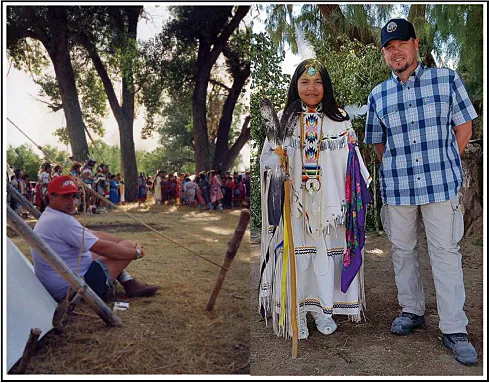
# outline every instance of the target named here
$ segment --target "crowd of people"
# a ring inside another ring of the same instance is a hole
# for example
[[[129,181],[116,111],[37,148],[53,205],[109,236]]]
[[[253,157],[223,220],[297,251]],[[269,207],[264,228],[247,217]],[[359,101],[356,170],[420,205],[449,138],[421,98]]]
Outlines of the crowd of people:
[[[171,204],[193,206],[198,206],[199,209],[218,210],[228,209],[242,205],[248,205],[250,193],[250,176],[248,171],[243,175],[236,172],[225,172],[223,177],[220,170],[215,171],[201,172],[192,176],[188,173],[168,174],[164,170],[159,170],[153,178],[142,173],[138,179],[138,191],[137,195],[138,205],[151,201],[158,205],[165,204]]]
[[[192,175],[185,173],[167,173],[160,169],[154,177],[147,176],[142,171],[137,180],[137,195],[138,207],[142,204],[166,204],[185,205],[201,209],[216,210],[230,209],[241,205],[249,207],[250,187],[250,175],[248,171],[240,175],[237,171],[224,173],[213,170]],[[125,185],[120,173],[111,174],[108,165],[102,163],[96,166],[96,160],[90,159],[83,163],[74,161],[68,173],[85,183],[87,189],[91,189],[102,195],[116,205],[125,203],[124,190]],[[44,211],[48,204],[47,186],[51,180],[62,175],[63,169],[61,165],[53,165],[49,162],[45,162],[42,166],[36,184],[30,181],[28,175],[24,175],[22,169],[15,169],[14,174],[9,181],[27,200],[35,205],[40,212]],[[78,200],[77,213],[85,211],[85,203],[87,214],[104,214],[111,208],[104,200],[89,192],[82,199],[83,188],[79,187],[80,196]],[[27,216],[27,212],[13,197],[9,202],[11,207],[22,215]]]
[[[110,174],[108,165],[101,163],[95,168],[96,161],[91,159],[84,163],[78,162],[74,162],[69,170],[69,174],[81,180],[85,183],[87,188],[95,190],[116,205],[124,201],[124,182],[121,178],[120,173],[114,174]],[[42,166],[35,186],[32,186],[33,182],[29,179],[28,175],[24,175],[22,169],[15,169],[13,174],[9,180],[11,185],[16,189],[41,212],[45,210],[48,204],[48,199],[47,186],[50,181],[62,175],[63,171],[63,167],[57,164],[53,166],[50,162],[45,162]],[[86,202],[88,214],[103,213],[107,213],[107,206],[103,199],[97,197],[91,193],[85,193],[85,198],[78,198],[77,212],[83,211]],[[13,197],[9,202],[11,207],[22,215],[27,215],[22,206]],[[80,197],[84,191],[83,187],[79,187]]]

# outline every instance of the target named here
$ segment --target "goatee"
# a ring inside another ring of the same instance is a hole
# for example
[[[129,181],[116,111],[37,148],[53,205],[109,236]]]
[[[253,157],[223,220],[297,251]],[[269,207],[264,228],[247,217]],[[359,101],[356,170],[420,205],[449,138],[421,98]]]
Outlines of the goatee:
[[[393,69],[395,73],[400,74],[406,71],[410,66],[410,64],[406,63],[404,66],[398,69],[394,68]]]

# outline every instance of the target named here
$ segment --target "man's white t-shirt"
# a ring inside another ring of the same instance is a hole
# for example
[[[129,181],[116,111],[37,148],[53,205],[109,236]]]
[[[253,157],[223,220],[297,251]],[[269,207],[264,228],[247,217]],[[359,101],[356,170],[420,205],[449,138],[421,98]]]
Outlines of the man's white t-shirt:
[[[42,238],[63,260],[75,273],[78,265],[78,257],[82,243],[83,227],[74,217],[68,214],[55,210],[48,206],[39,219],[34,228],[34,232]],[[66,295],[69,285],[34,249],[30,249],[34,263],[35,274],[51,295],[58,300],[62,298]],[[89,250],[99,239],[87,229],[84,230],[84,240],[80,263],[79,274],[80,277],[84,276],[92,262],[92,256]]]

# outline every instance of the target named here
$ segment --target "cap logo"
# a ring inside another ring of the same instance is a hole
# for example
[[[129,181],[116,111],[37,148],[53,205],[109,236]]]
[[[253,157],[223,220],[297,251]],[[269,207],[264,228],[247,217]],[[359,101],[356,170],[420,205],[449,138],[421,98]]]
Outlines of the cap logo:
[[[63,189],[69,188],[76,187],[75,183],[71,180],[68,180],[64,182],[63,183],[61,187]]]
[[[395,31],[397,28],[397,24],[395,22],[391,21],[387,26],[386,28],[387,32],[391,33]]]

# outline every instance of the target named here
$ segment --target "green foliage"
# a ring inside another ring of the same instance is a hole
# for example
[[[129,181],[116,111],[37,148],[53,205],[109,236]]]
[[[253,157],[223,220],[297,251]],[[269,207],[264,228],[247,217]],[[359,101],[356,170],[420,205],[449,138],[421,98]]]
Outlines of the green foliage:
[[[82,64],[74,60],[73,62],[77,89],[84,122],[87,129],[101,137],[105,135],[105,130],[103,126],[103,120],[108,117],[107,97],[101,80],[97,73],[90,62]],[[63,107],[56,77],[48,74],[33,77],[35,83],[41,87],[39,95],[44,98],[46,98],[50,101],[45,101],[53,112],[63,110]],[[55,130],[54,135],[58,137],[62,143],[69,145],[69,135],[66,127],[61,127]]]
[[[24,175],[28,175],[30,178],[30,180],[36,181],[39,170],[42,164],[40,157],[35,153],[30,145],[25,144],[20,146],[16,147],[9,145],[7,149],[6,154],[7,163],[14,169],[18,168],[23,169]]]
[[[24,175],[29,175],[31,181],[36,181],[41,167],[43,163],[48,161],[54,164],[60,164],[64,168],[71,167],[71,162],[69,159],[70,154],[51,145],[45,145],[43,148],[43,153],[40,155],[36,154],[30,144],[24,144],[17,147],[10,145],[7,150],[7,163],[13,168],[22,168]]]
[[[251,171],[250,175],[251,181],[251,229],[256,230],[261,227],[261,202],[259,162],[260,152],[263,146],[265,139],[265,133],[263,127],[259,110],[259,103],[263,98],[267,98],[271,100],[276,109],[282,109],[285,104],[287,91],[290,81],[290,76],[282,73],[281,64],[284,58],[284,54],[279,55],[276,49],[267,35],[263,33],[258,34],[252,34],[251,45],[252,80],[251,85],[251,97],[250,101],[251,115],[250,127],[251,131]]]
[[[53,146],[48,144],[48,145],[43,146],[43,159],[46,161],[50,161],[57,164],[61,165],[65,168],[71,165],[71,161],[69,160],[70,154],[67,152],[63,150],[59,150],[59,149]]]
[[[89,149],[90,157],[96,160],[98,164],[103,163],[109,166],[109,170],[111,174],[116,174],[121,172],[121,153],[119,145],[109,145],[101,139],[97,139],[92,143],[89,144]]]
[[[52,164],[56,163],[62,165],[65,172],[70,170],[72,163],[67,152],[56,148],[50,145],[43,146],[43,150],[47,153],[40,156],[35,153],[30,145],[26,144],[16,147],[10,144],[6,152],[7,162],[13,169],[18,168],[23,169],[23,173],[29,175],[31,180],[36,180],[42,164],[49,160]],[[188,152],[188,157],[186,158],[179,152],[178,148],[168,149],[158,148],[150,152],[142,150],[136,152],[136,160],[139,171],[152,176],[160,169],[169,172],[186,172],[191,173],[194,171],[193,162],[193,155],[191,151]],[[110,173],[115,174],[121,172],[120,163],[120,147],[116,145],[109,145],[102,140],[96,140],[88,146],[91,157],[97,161],[97,165],[103,163],[108,165]]]
[[[483,37],[483,4],[470,4],[428,5],[427,12],[427,20],[433,28],[436,50],[439,56],[443,53],[447,60],[455,60],[458,64],[456,69],[464,81],[471,99],[480,117],[474,127],[473,138],[482,138],[483,94],[483,86],[484,82],[483,73],[483,48],[484,44]]]
[[[213,43],[232,14],[232,6],[173,6],[169,9],[175,17],[171,24],[173,29],[179,31],[179,37],[183,42],[190,43],[195,43],[197,39],[204,43],[209,44]]]
[[[7,57],[16,69],[30,72],[36,75],[40,75],[43,70],[49,65],[49,59],[41,43],[37,40],[27,38],[27,29],[33,16],[37,13],[39,15],[43,13],[42,7],[31,7],[31,14],[29,18],[24,11],[23,7],[15,6],[7,6]]]
[[[179,151],[158,148],[150,152],[144,151],[137,151],[136,154],[139,172],[143,172],[148,175],[152,176],[156,174],[158,170],[162,170],[168,173],[181,172],[192,174],[194,172],[193,153],[191,158],[184,159]]]

